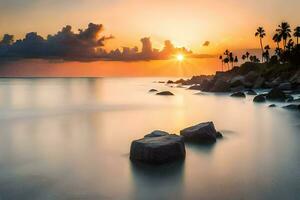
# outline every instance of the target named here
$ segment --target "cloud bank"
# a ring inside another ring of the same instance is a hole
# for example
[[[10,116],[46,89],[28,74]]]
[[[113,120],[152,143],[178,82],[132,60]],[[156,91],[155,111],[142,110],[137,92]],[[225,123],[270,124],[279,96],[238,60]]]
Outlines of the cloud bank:
[[[165,42],[162,50],[156,49],[152,47],[152,43],[150,37],[145,37],[140,40],[142,47],[140,52],[138,47],[124,47],[107,52],[105,49],[105,41],[115,38],[112,36],[101,36],[103,29],[103,24],[98,24],[90,23],[86,29],[80,29],[75,33],[70,25],[64,27],[54,35],[48,35],[46,39],[34,32],[27,33],[24,39],[14,41],[14,35],[5,34],[0,42],[0,59],[33,58],[39,58],[52,59],[50,58],[69,60],[104,60],[127,61],[150,60],[160,60],[169,59],[176,54],[181,53],[191,57],[198,57],[198,55],[193,54],[193,52],[183,47],[179,48],[174,47],[171,41],[167,40]]]

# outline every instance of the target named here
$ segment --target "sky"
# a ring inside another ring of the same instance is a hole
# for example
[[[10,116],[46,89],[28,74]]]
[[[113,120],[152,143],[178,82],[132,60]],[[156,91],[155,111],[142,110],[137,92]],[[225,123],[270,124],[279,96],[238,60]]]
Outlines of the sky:
[[[234,49],[253,48],[257,48],[259,44],[259,40],[254,38],[254,33],[257,27],[261,26],[265,27],[267,34],[266,42],[274,46],[271,42],[270,39],[274,32],[277,25],[282,21],[288,21],[292,27],[297,26],[300,21],[299,9],[300,7],[300,1],[294,0],[265,0],[261,1],[247,0],[225,0],[221,1],[213,0],[142,0],[32,0],[1,0],[0,5],[0,34],[9,33],[15,35],[16,39],[24,37],[26,33],[34,31],[45,37],[49,34],[54,34],[67,24],[71,25],[74,29],[85,28],[90,22],[104,24],[104,34],[108,35],[112,34],[115,38],[106,42],[105,48],[109,49],[113,49],[124,46],[140,46],[140,38],[150,36],[154,47],[158,48],[162,48],[164,40],[171,40],[177,48],[183,46],[195,51],[193,52],[216,54],[222,51],[226,48]],[[210,46],[203,46],[204,41],[210,41]]]

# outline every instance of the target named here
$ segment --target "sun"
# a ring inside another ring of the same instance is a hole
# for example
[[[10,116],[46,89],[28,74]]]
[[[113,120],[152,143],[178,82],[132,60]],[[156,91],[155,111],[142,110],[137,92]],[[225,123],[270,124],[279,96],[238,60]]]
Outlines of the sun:
[[[177,61],[182,62],[184,59],[184,55],[182,54],[178,54],[176,57]]]

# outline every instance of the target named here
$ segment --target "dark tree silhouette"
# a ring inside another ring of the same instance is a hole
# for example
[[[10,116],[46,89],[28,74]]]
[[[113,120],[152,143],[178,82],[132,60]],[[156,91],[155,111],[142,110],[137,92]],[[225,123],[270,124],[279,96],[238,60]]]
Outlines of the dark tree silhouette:
[[[276,30],[277,33],[280,38],[280,40],[281,38],[283,42],[283,46],[284,50],[285,50],[287,42],[287,39],[291,37],[291,29],[289,23],[286,22],[282,22],[279,26],[278,24],[278,28]]]
[[[220,54],[219,59],[221,60],[222,68],[222,72],[223,70],[223,56],[221,55]]]
[[[298,46],[299,43],[298,38],[299,40],[300,34],[300,26],[297,26],[294,30],[294,34],[293,34],[296,38],[296,43]]]
[[[274,38],[272,38],[275,43],[277,44],[277,48],[280,48],[279,43],[281,42],[281,38],[277,32],[273,37]]]
[[[255,36],[260,38],[260,44],[262,52],[262,62],[263,60],[263,52],[264,54],[262,39],[266,36],[265,29],[264,31],[263,27],[258,27],[257,32],[256,30]]]

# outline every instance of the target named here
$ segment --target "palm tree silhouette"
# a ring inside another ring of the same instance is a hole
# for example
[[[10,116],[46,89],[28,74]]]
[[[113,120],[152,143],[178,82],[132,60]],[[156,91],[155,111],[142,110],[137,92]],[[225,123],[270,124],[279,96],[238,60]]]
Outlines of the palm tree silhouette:
[[[280,41],[281,43],[281,38],[277,32],[273,37],[273,40],[276,44],[277,42],[277,48],[281,48],[279,46]]]
[[[248,52],[247,51],[245,55],[246,55],[247,60],[249,60],[250,53]]]
[[[300,26],[297,26],[294,30],[294,36],[296,37],[297,43],[296,41],[297,45],[299,44],[298,41],[298,40],[300,36]]]
[[[234,59],[233,54],[231,51],[229,54],[229,60],[232,66],[233,69],[233,67]]]
[[[278,29],[276,29],[277,32],[279,36],[283,41],[283,46],[284,50],[285,50],[287,42],[287,39],[291,37],[291,33],[290,35],[291,31],[290,26],[287,22],[282,22],[279,26],[278,24]]]
[[[263,47],[262,40],[264,37],[265,35],[266,37],[265,29],[264,31],[263,27],[258,27],[257,32],[256,30],[255,36],[260,38],[260,43],[262,54],[262,63],[263,61],[263,54],[264,52]]]
[[[222,67],[222,73],[223,71],[223,58],[221,54],[219,57],[220,61],[221,59]]]

